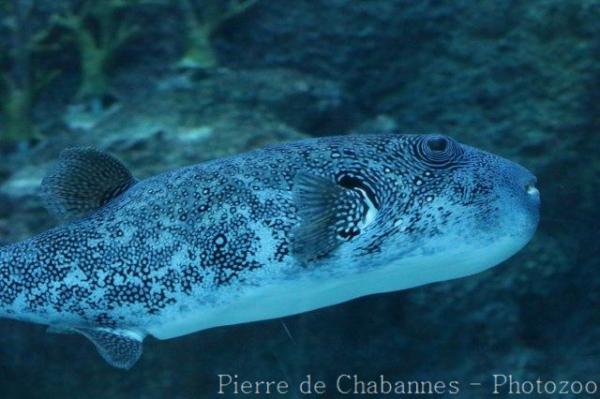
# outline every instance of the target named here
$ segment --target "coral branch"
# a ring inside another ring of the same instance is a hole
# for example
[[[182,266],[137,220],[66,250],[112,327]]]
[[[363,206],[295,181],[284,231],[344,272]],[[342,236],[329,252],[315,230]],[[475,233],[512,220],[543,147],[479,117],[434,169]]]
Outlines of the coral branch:
[[[104,2],[100,2],[92,0],[85,0],[77,10],[70,10],[61,15],[57,15],[54,19],[55,23],[70,31],[77,45],[80,56],[80,62],[82,75],[77,97],[80,100],[99,98],[111,91],[107,70],[117,51],[138,32],[138,28],[124,25],[119,18],[119,12],[128,7],[142,3],[142,1],[113,0]]]
[[[32,63],[32,58],[35,53],[43,50],[42,42],[46,39],[50,29],[48,25],[44,25],[37,31],[32,30],[31,16],[33,8],[33,2],[26,0],[13,0],[7,7],[7,16],[4,24],[10,33],[10,39],[9,49],[0,53],[4,56],[1,64],[8,66],[8,71],[4,72],[0,87],[0,97],[3,123],[0,141],[9,142],[31,139],[37,135],[37,131],[31,118],[32,107],[41,90],[57,75],[56,71],[47,71],[37,64]]]
[[[178,64],[181,67],[188,68],[207,69],[217,67],[218,61],[212,45],[212,36],[226,21],[238,15],[243,13],[259,1],[257,0],[233,0],[229,1],[217,0],[210,0],[204,1],[200,12],[194,6],[191,0],[181,0],[180,2],[182,11],[186,19],[187,29],[187,49],[184,55]]]

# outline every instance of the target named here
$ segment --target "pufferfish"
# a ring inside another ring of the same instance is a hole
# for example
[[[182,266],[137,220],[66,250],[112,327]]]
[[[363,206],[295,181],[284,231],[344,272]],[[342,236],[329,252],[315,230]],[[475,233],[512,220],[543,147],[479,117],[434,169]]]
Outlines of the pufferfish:
[[[327,137],[282,144],[166,172],[144,180],[136,180],[127,168],[113,156],[90,148],[66,148],[42,182],[41,192],[49,210],[65,223],[32,238],[0,248],[0,317],[50,325],[50,330],[80,333],[92,341],[103,358],[114,367],[131,368],[142,353],[142,341],[148,335],[164,340],[214,327],[282,317],[340,303],[366,295],[399,290],[470,275],[499,264],[520,250],[531,238],[538,224],[540,199],[534,175],[516,163],[460,143],[443,135],[402,135],[398,134]]]

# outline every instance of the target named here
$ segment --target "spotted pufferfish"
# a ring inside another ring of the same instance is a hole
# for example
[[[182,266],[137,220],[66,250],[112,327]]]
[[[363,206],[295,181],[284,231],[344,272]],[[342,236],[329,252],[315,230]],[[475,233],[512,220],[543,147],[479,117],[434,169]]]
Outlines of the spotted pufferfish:
[[[282,317],[340,303],[366,295],[405,289],[473,274],[499,264],[520,250],[531,238],[538,224],[540,199],[534,175],[516,163],[460,143],[444,135],[405,135],[395,134],[327,137],[282,144],[167,172],[138,181],[122,163],[110,155],[91,148],[66,148],[42,182],[41,192],[49,210],[65,223],[32,238],[0,248],[0,317],[50,325],[49,330],[79,333],[91,340],[106,362],[118,368],[131,368],[142,353],[142,340],[148,335],[165,340],[213,327]]]

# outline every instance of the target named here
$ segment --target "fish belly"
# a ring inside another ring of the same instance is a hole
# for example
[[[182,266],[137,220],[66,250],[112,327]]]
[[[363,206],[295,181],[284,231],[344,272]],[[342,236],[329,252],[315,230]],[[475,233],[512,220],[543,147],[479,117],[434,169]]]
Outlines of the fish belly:
[[[367,295],[406,289],[434,282],[448,280],[473,274],[493,266],[506,259],[508,253],[514,253],[512,247],[516,244],[508,238],[503,245],[497,246],[495,252],[483,248],[479,251],[459,247],[453,254],[446,254],[442,257],[411,257],[383,266],[373,267],[362,273],[353,273],[348,276],[323,278],[307,277],[246,290],[242,296],[232,296],[232,301],[216,306],[205,306],[168,317],[162,324],[149,327],[147,332],[159,339],[168,339],[215,327],[283,317],[337,304]]]

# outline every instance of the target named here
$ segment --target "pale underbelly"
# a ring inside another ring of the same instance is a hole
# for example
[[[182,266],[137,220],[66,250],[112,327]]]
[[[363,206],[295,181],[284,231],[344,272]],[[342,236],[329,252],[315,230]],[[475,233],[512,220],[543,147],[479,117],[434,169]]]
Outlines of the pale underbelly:
[[[452,254],[444,254],[443,258],[437,256],[408,258],[383,267],[374,267],[369,271],[340,277],[325,279],[305,278],[271,285],[246,291],[244,295],[225,305],[205,307],[170,317],[164,323],[147,328],[148,333],[160,339],[167,339],[215,327],[283,317],[337,304],[367,295],[406,289],[434,282],[448,280],[473,274],[498,264],[516,251],[514,242],[508,239],[504,246],[496,244],[494,250],[483,250],[479,253],[470,252],[468,256],[460,250]]]

